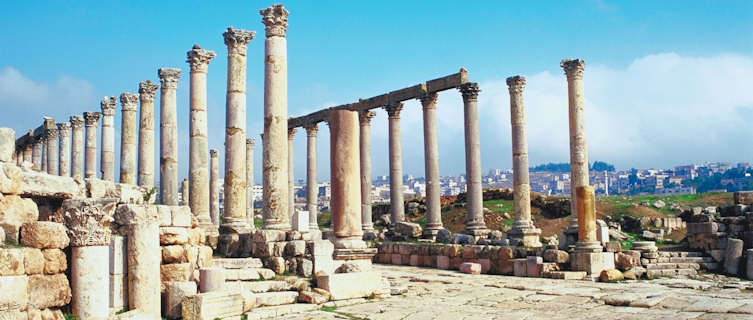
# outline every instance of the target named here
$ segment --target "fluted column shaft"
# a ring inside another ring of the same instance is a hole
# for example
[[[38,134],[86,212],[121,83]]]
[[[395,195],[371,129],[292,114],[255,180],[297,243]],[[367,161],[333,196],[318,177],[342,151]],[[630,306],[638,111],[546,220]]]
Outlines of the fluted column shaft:
[[[80,116],[71,116],[70,121],[72,130],[71,147],[71,176],[74,178],[83,178],[84,174],[84,119]]]
[[[294,213],[295,215],[295,202],[294,179],[294,139],[296,128],[288,129],[288,145],[287,168],[288,172],[287,174],[288,196],[288,213],[291,220]]]
[[[374,232],[372,217],[371,192],[372,182],[371,161],[370,150],[371,152],[370,142],[371,144],[370,133],[371,129],[370,124],[371,119],[375,116],[375,112],[365,111],[359,113],[359,139],[361,187],[361,201],[362,223],[362,229],[365,234]]]
[[[116,101],[115,97],[105,97],[101,102],[102,117],[101,146],[101,154],[100,158],[101,164],[102,180],[110,181],[114,181],[114,152],[115,142],[114,119],[116,105]]]
[[[145,80],[147,81],[139,83],[140,118],[139,121],[140,126],[139,130],[138,161],[138,185],[145,188],[150,189],[154,186],[154,154],[155,150],[154,139],[154,99],[156,91],[159,86],[150,80]]]
[[[478,105],[477,101],[479,90],[477,83],[466,83],[459,88],[462,94],[464,105],[466,160],[466,181],[467,185],[466,202],[467,211],[466,232],[476,235],[486,233],[486,228],[483,212],[483,194],[481,176],[481,164],[480,143],[478,117]]]
[[[404,210],[403,180],[401,145],[400,120],[400,112],[403,106],[402,103],[396,103],[385,107],[388,113],[388,120],[389,132],[388,136],[389,146],[389,159],[390,181],[390,194],[391,216],[393,223],[402,222],[405,220]]]
[[[178,190],[179,183],[178,178],[178,141],[176,92],[178,80],[180,76],[181,70],[172,68],[162,68],[158,70],[158,75],[161,81],[160,99],[160,189],[161,203],[167,205],[179,205]]]
[[[121,138],[120,175],[119,182],[134,185],[137,183],[137,161],[138,127],[138,116],[137,111],[138,95],[131,93],[122,93],[120,96],[122,114],[121,125]]]
[[[568,98],[570,145],[571,189],[571,208],[572,222],[577,223],[577,203],[578,199],[576,193],[577,187],[589,185],[589,173],[585,126],[585,106],[583,92],[583,74],[585,65],[584,61],[579,59],[571,60],[565,59],[561,63],[567,77],[568,85]]]
[[[220,212],[219,197],[220,193],[219,174],[219,167],[218,150],[211,149],[210,152],[210,197],[210,213],[212,221],[216,228],[219,227],[220,221]]]
[[[287,48],[285,34],[289,12],[281,5],[275,5],[260,11],[265,28],[266,37],[265,42],[265,69],[264,102],[263,174],[263,229],[290,230],[290,214],[288,178],[288,145],[286,138],[288,129],[287,124]]]
[[[59,140],[59,176],[69,177],[71,175],[70,170],[70,159],[71,155],[70,134],[71,125],[67,121],[62,123],[57,123],[58,132]]]
[[[426,188],[426,203],[427,209],[426,214],[427,218],[424,230],[424,237],[433,238],[442,227],[441,213],[439,173],[437,128],[436,111],[437,93],[428,93],[420,99],[423,107],[423,122],[425,166]]]
[[[254,161],[253,157],[255,141],[252,137],[246,140],[246,206],[246,216],[249,223],[252,228],[254,227],[254,197],[253,193],[254,179],[254,170],[253,172]]]
[[[99,112],[83,112],[86,130],[85,137],[85,178],[97,178],[97,127],[101,113]]]
[[[305,127],[307,135],[307,169],[306,192],[307,203],[306,208],[309,213],[309,229],[318,229],[317,215],[318,213],[318,189],[317,166],[317,142],[318,124],[315,123]]]

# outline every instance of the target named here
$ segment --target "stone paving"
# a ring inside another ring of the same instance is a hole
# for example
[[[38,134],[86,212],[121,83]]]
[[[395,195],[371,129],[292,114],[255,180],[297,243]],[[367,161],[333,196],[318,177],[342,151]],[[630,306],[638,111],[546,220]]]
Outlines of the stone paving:
[[[346,301],[336,303],[337,307],[303,313],[289,314],[278,318],[291,319],[558,319],[753,319],[753,292],[749,291],[752,282],[715,275],[699,276],[694,279],[663,279],[609,283],[486,275],[470,275],[449,271],[402,266],[375,265],[390,281],[394,288],[408,289],[401,295],[395,295],[385,299]]]

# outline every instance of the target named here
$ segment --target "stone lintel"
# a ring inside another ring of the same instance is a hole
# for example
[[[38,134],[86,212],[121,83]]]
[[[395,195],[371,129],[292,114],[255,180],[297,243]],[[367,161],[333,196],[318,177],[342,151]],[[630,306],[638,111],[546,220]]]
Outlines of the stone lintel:
[[[400,102],[408,100],[417,98],[424,95],[426,91],[426,86],[425,82],[417,85],[393,91],[389,93],[389,98],[390,102]]]
[[[464,68],[461,68],[459,72],[454,74],[432,80],[426,82],[426,88],[427,92],[435,92],[442,91],[455,88],[470,81],[467,72]]]
[[[28,132],[17,139],[16,140],[15,144],[17,149],[23,151],[27,145],[32,144],[34,141],[34,134],[33,130],[29,130]]]

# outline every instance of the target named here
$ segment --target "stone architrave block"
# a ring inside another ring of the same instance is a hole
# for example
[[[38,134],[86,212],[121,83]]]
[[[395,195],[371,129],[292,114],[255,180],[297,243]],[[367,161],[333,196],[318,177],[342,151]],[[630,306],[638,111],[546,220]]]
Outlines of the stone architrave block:
[[[165,290],[163,295],[162,312],[165,317],[169,319],[176,319],[182,317],[182,302],[184,297],[191,296],[197,294],[197,285],[195,281],[173,282],[165,282]]]
[[[213,291],[184,297],[182,303],[182,316],[184,320],[200,320],[232,317],[242,315],[244,308],[244,299],[242,295],[239,291]]]
[[[8,309],[13,309],[26,310],[28,301],[28,277],[25,275],[20,275],[18,276],[0,276],[0,295],[0,306],[8,307]]]
[[[292,221],[292,226],[293,230],[301,232],[309,232],[309,211],[297,211],[293,214]]]
[[[342,273],[325,275],[317,277],[317,287],[330,292],[332,300],[339,300],[368,297],[381,288],[381,273],[377,271],[370,271],[366,272]]]
[[[160,245],[168,245],[185,244],[189,242],[188,229],[179,227],[160,227]]]
[[[118,275],[127,273],[127,244],[126,237],[118,235],[112,235],[110,239],[109,252],[109,260],[110,258],[109,267],[109,271],[111,275]]]

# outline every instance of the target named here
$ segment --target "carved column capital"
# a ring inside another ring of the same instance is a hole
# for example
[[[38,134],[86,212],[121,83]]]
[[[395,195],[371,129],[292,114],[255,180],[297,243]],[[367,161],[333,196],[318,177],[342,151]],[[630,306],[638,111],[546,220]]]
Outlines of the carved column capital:
[[[563,68],[568,79],[579,79],[577,80],[583,79],[583,74],[585,66],[585,61],[581,59],[563,59],[560,64],[562,68]]]
[[[478,95],[480,91],[480,90],[477,83],[473,82],[469,82],[462,85],[458,88],[462,95],[464,102],[473,101],[477,101]]]
[[[140,99],[143,101],[153,101],[155,96],[155,93],[159,86],[151,81],[152,80],[147,80],[144,82],[140,82],[139,84],[139,88],[138,93],[139,91]]]
[[[67,122],[63,122],[61,123],[57,123],[58,132],[60,137],[65,138],[69,136],[71,127],[71,124]]]
[[[424,110],[427,109],[435,109],[436,107],[436,103],[438,98],[438,94],[435,92],[430,92],[420,97],[420,100]]]
[[[304,128],[306,131],[308,137],[316,137],[316,136],[318,132],[318,123],[313,123],[306,125]]]
[[[95,246],[106,246],[110,244],[110,236],[112,232],[110,228],[110,224],[114,219],[114,215],[117,203],[117,199],[111,198],[101,198],[99,199],[87,198],[85,199],[68,199],[63,202],[64,216],[72,247]]]
[[[84,118],[81,116],[71,116],[69,119],[72,128],[75,129],[79,129],[83,127],[84,123]]]
[[[84,112],[83,115],[85,121],[85,125],[88,126],[96,126],[101,116],[101,112]]]
[[[53,128],[45,128],[44,131],[44,137],[45,141],[50,141],[54,140],[58,138],[58,129],[55,127],[51,127]]]
[[[128,111],[136,111],[137,107],[138,99],[138,95],[131,93],[122,93],[120,96],[120,100],[123,112]]]
[[[228,54],[235,54],[246,55],[248,43],[255,37],[255,32],[239,29],[234,29],[232,26],[228,27],[226,32],[223,33],[224,42],[228,48]]]
[[[209,153],[210,153],[210,157],[213,158],[218,158],[219,153],[218,150],[214,149],[211,149]]]
[[[384,107],[388,114],[389,118],[395,118],[399,119],[400,117],[400,113],[403,108],[403,103],[401,102],[396,102],[398,103],[393,103]]]
[[[117,105],[116,98],[113,96],[107,97],[109,96],[105,96],[101,101],[100,104],[103,117],[104,116],[113,116],[115,112],[116,106]]]
[[[524,76],[516,75],[518,76],[508,77],[506,80],[510,94],[512,95],[514,94],[518,94],[523,92],[526,84],[526,79]]]
[[[363,125],[370,125],[370,122],[372,118],[376,115],[376,113],[371,111],[359,111],[359,122]]]
[[[253,138],[248,138],[247,137],[246,142],[247,147],[248,145],[253,146],[255,145],[255,139]]]
[[[159,68],[158,71],[158,76],[160,79],[163,89],[167,88],[168,89],[173,89],[177,88],[177,84],[181,74],[181,70],[176,68]]]
[[[293,140],[296,132],[297,128],[289,128],[288,131],[288,140]]]
[[[196,44],[194,44],[193,49],[187,52],[187,60],[186,62],[190,64],[191,72],[202,72],[206,74],[210,60],[216,57],[216,53],[213,51],[202,49]]]
[[[266,27],[265,29],[267,38],[275,36],[285,37],[286,33],[286,29],[288,25],[288,19],[289,13],[282,4],[276,4],[272,6],[265,9],[260,10],[260,13],[263,17],[262,22]]]

